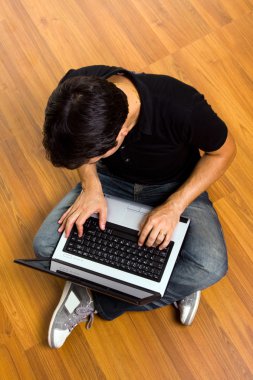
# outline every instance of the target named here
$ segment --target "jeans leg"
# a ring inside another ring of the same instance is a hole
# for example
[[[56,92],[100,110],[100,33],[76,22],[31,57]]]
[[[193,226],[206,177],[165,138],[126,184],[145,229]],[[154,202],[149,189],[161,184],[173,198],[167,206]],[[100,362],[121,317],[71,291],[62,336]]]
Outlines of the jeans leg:
[[[207,193],[203,193],[185,210],[184,215],[190,218],[191,222],[189,230],[183,245],[178,259],[173,271],[167,288],[163,298],[159,301],[149,305],[150,307],[155,306],[161,306],[166,304],[170,304],[187,296],[199,290],[202,290],[214,284],[224,277],[228,268],[227,253],[221,226],[216,213],[208,197]]]
[[[208,197],[207,193],[203,193],[185,210],[184,215],[191,219],[191,225],[181,252],[179,260],[173,274],[172,280],[169,287],[169,292],[174,296],[180,295],[179,300],[182,295],[186,295],[199,290],[209,287],[221,279],[226,274],[228,267],[227,252],[222,230],[218,217]]]
[[[60,202],[50,213],[44,221],[42,225],[35,236],[33,243],[34,251],[38,258],[44,258],[51,257],[56,246],[60,236],[58,232],[59,225],[58,221],[60,218],[73,203],[80,193],[82,189],[79,183],[74,189],[63,198]]]

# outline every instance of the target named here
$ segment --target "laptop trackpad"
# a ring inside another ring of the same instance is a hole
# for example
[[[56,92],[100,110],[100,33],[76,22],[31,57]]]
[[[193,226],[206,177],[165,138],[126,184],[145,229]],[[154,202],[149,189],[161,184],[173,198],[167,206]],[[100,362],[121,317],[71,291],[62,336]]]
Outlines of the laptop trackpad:
[[[109,208],[108,218],[108,222],[109,221],[115,224],[121,225],[128,228],[136,230],[140,230],[140,226],[145,216],[149,211],[149,208],[141,205],[132,203],[125,204],[121,204],[116,205],[119,207],[113,207]]]

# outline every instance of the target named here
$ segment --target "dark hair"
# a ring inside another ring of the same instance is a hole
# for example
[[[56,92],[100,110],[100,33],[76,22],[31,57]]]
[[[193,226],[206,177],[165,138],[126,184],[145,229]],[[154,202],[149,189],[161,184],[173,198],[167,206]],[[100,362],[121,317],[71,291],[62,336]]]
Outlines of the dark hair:
[[[116,146],[116,139],[121,128],[127,118],[128,110],[128,104],[126,94],[118,88],[112,83],[104,79],[96,77],[81,77],[80,76],[67,79],[56,88],[51,95],[46,106],[44,127],[43,134],[43,144],[46,150],[47,158],[52,162],[54,166],[61,166],[70,169],[76,169],[86,162],[91,158],[105,154],[107,151]]]

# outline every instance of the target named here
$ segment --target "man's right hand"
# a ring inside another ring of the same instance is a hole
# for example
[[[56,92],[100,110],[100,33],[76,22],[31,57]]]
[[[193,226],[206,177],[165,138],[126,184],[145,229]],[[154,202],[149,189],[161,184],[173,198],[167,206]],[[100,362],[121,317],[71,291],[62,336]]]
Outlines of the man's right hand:
[[[60,233],[64,231],[67,238],[70,234],[71,230],[76,223],[78,232],[78,236],[81,237],[84,233],[83,229],[83,225],[88,218],[94,213],[99,213],[99,225],[100,229],[104,230],[105,229],[107,214],[107,205],[106,200],[102,191],[98,190],[91,190],[82,191],[76,200],[73,204],[61,217],[58,222],[61,226],[58,230]]]

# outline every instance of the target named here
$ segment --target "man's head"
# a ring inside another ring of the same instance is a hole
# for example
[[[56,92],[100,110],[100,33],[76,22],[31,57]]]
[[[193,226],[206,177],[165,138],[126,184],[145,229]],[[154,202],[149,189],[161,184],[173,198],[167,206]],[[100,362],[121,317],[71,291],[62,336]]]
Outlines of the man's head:
[[[95,77],[75,77],[66,80],[55,89],[49,98],[45,113],[44,132],[43,144],[46,150],[48,157],[54,166],[61,166],[71,169],[75,169],[86,163],[92,158],[102,156],[117,145],[116,140],[127,117],[128,113],[128,106],[127,97],[124,92],[109,81]]]

